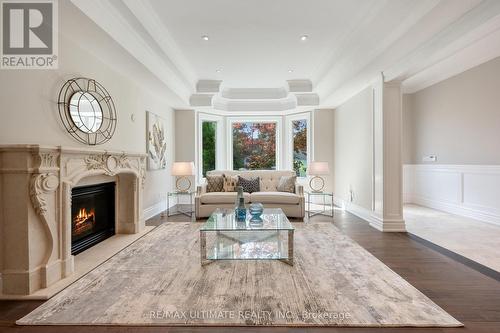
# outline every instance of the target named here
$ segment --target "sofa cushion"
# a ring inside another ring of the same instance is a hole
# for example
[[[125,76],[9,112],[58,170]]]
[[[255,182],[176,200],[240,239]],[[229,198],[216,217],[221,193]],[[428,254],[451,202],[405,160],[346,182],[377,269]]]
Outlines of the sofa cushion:
[[[224,180],[223,189],[224,192],[235,192],[238,185],[238,176],[228,175],[224,174],[223,176]]]
[[[200,200],[202,204],[235,204],[236,200],[237,192],[211,192],[209,193],[205,193],[201,195],[200,196]],[[244,193],[244,199],[245,203],[249,203],[250,201],[250,194],[248,193]]]
[[[206,191],[209,192],[223,192],[224,178],[223,176],[211,176],[207,175],[206,178],[207,182]]]
[[[238,176],[238,186],[242,187],[244,192],[252,193],[255,192],[259,192],[260,190],[260,181],[259,177],[248,179]]]
[[[266,203],[271,204],[298,204],[300,201],[300,197],[294,193],[282,192],[255,192],[250,194],[250,200],[253,204],[253,202],[259,202],[265,205]]]
[[[296,176],[281,176],[277,187],[277,191],[281,192],[285,192],[294,193],[295,191]]]

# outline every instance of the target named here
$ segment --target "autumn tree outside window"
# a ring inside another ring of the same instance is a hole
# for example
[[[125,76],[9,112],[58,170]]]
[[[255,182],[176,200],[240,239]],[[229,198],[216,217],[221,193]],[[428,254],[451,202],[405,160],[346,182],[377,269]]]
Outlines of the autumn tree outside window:
[[[307,167],[307,157],[308,153],[307,149],[308,127],[308,123],[306,119],[300,119],[298,120],[293,120],[292,123],[293,157],[293,168],[296,173],[298,177],[306,177]]]
[[[233,170],[266,170],[276,169],[276,144],[277,126],[276,122],[232,122],[232,138]]]

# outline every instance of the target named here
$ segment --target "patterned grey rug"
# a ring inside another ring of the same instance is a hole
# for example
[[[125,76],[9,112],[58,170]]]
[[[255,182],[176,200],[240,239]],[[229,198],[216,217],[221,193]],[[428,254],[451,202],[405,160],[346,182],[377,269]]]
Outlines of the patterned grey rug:
[[[318,326],[351,326],[392,327],[396,326],[435,327],[462,327],[460,323],[364,249],[329,223],[295,224],[295,263],[293,267],[278,261],[219,261],[201,268],[199,256],[199,223],[166,223],[137,241],[17,322],[22,325],[233,325]]]

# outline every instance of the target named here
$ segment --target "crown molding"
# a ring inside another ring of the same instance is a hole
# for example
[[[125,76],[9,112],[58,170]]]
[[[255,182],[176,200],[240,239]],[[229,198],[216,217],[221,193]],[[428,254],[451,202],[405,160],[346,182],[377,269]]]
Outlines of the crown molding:
[[[298,80],[288,80],[287,83],[289,92],[296,92],[300,93],[311,92],[313,91],[313,85],[311,81],[312,80],[305,79],[302,79]]]
[[[295,94],[298,106],[317,106],[320,104],[320,100],[318,94],[314,93],[299,93]]]
[[[403,93],[413,93],[426,88],[463,72],[500,56],[500,24],[497,29],[479,40],[469,45],[452,55],[428,67],[403,81]],[[496,17],[494,21],[500,22],[500,17]]]
[[[179,76],[183,78],[189,86],[194,87],[194,85],[197,80],[196,72],[192,65],[185,59],[187,59],[173,38],[168,30],[164,25],[154,9],[152,7],[150,1],[138,0],[122,0],[132,13],[147,31],[162,51],[166,57],[165,61],[170,63],[168,64],[177,71]]]
[[[197,84],[197,89],[198,93],[192,94],[190,98],[190,106],[195,107],[204,107],[222,111],[254,111],[277,112],[282,111],[295,110],[299,107],[319,106],[319,97],[316,93],[310,92],[301,93],[289,92],[287,88],[227,88],[221,89],[222,82],[217,80],[200,80]],[[294,80],[294,82],[288,81],[288,88],[292,87],[292,90],[312,90],[312,83],[308,80]]]
[[[386,51],[396,42],[402,39],[409,30],[426,15],[434,9],[439,1],[413,1],[410,8],[402,2],[398,3],[388,2],[383,6],[366,15],[365,19],[346,36],[342,49],[342,53],[331,61],[332,66],[319,76],[315,90],[320,96],[322,105],[335,107],[341,104],[351,97],[367,87],[374,76],[375,76],[394,60],[396,53]],[[382,24],[377,24],[388,10],[399,14],[393,16],[401,18],[397,22],[389,21]],[[394,24],[393,30],[383,38],[377,41],[380,30],[385,31],[387,24]],[[356,43],[357,40],[370,40],[372,43]],[[404,52],[408,52],[414,45],[407,44]]]
[[[211,107],[214,94],[196,93],[198,94],[192,94],[190,98],[190,106],[195,107]]]
[[[282,87],[280,88],[226,88],[221,91],[221,97],[229,99],[261,99],[265,100],[270,99],[280,99],[288,97],[288,90]]]
[[[174,67],[171,61],[166,61],[165,57],[158,54],[157,50],[148,43],[144,37],[129,20],[124,14],[130,10],[121,2],[116,2],[93,0],[71,0],[74,5],[78,8],[107,33],[119,44],[142,64],[171,90],[186,105],[188,105],[190,95],[194,89],[189,83],[189,79],[181,75],[177,68]]]
[[[496,30],[500,29],[500,1],[483,1],[478,5],[462,15],[461,17],[436,33],[431,37],[401,59],[394,65],[384,71],[384,75],[387,80],[393,80],[395,79],[404,80],[452,56]]]
[[[219,93],[221,86],[222,81],[220,80],[199,80],[196,85],[196,89],[197,93]]]
[[[287,96],[289,97],[279,99],[259,100],[254,100],[230,99],[219,96],[215,96],[213,99],[213,108],[224,111],[283,111],[293,109],[297,107],[297,102],[293,95]]]
[[[497,20],[500,20],[500,2],[487,0],[474,2],[448,1],[441,1],[436,5],[429,8],[423,7],[416,13],[412,14],[412,19],[403,24],[408,28],[396,39],[380,42],[386,45],[384,50],[370,61],[350,75],[348,75],[349,69],[352,64],[341,58],[334,69],[319,82],[316,90],[320,96],[323,107],[336,107],[372,84],[374,78],[382,71],[384,75],[385,81],[403,81],[404,92],[415,91],[452,75],[458,74],[479,61],[488,60],[495,56],[496,51],[488,50],[484,44],[481,48],[476,48],[476,55],[468,48],[490,35],[497,29]],[[464,64],[459,62],[466,58],[471,58]],[[364,63],[358,60],[358,64]],[[345,67],[343,72],[341,66]],[[342,78],[347,78],[342,82]]]

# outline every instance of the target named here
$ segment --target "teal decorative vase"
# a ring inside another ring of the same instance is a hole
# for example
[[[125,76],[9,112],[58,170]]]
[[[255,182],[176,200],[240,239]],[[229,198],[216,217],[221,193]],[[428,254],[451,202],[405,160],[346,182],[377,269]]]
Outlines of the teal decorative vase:
[[[262,204],[263,203],[252,203],[249,208],[249,212],[251,216],[251,222],[262,222],[262,220],[261,216],[263,212],[264,208]]]

